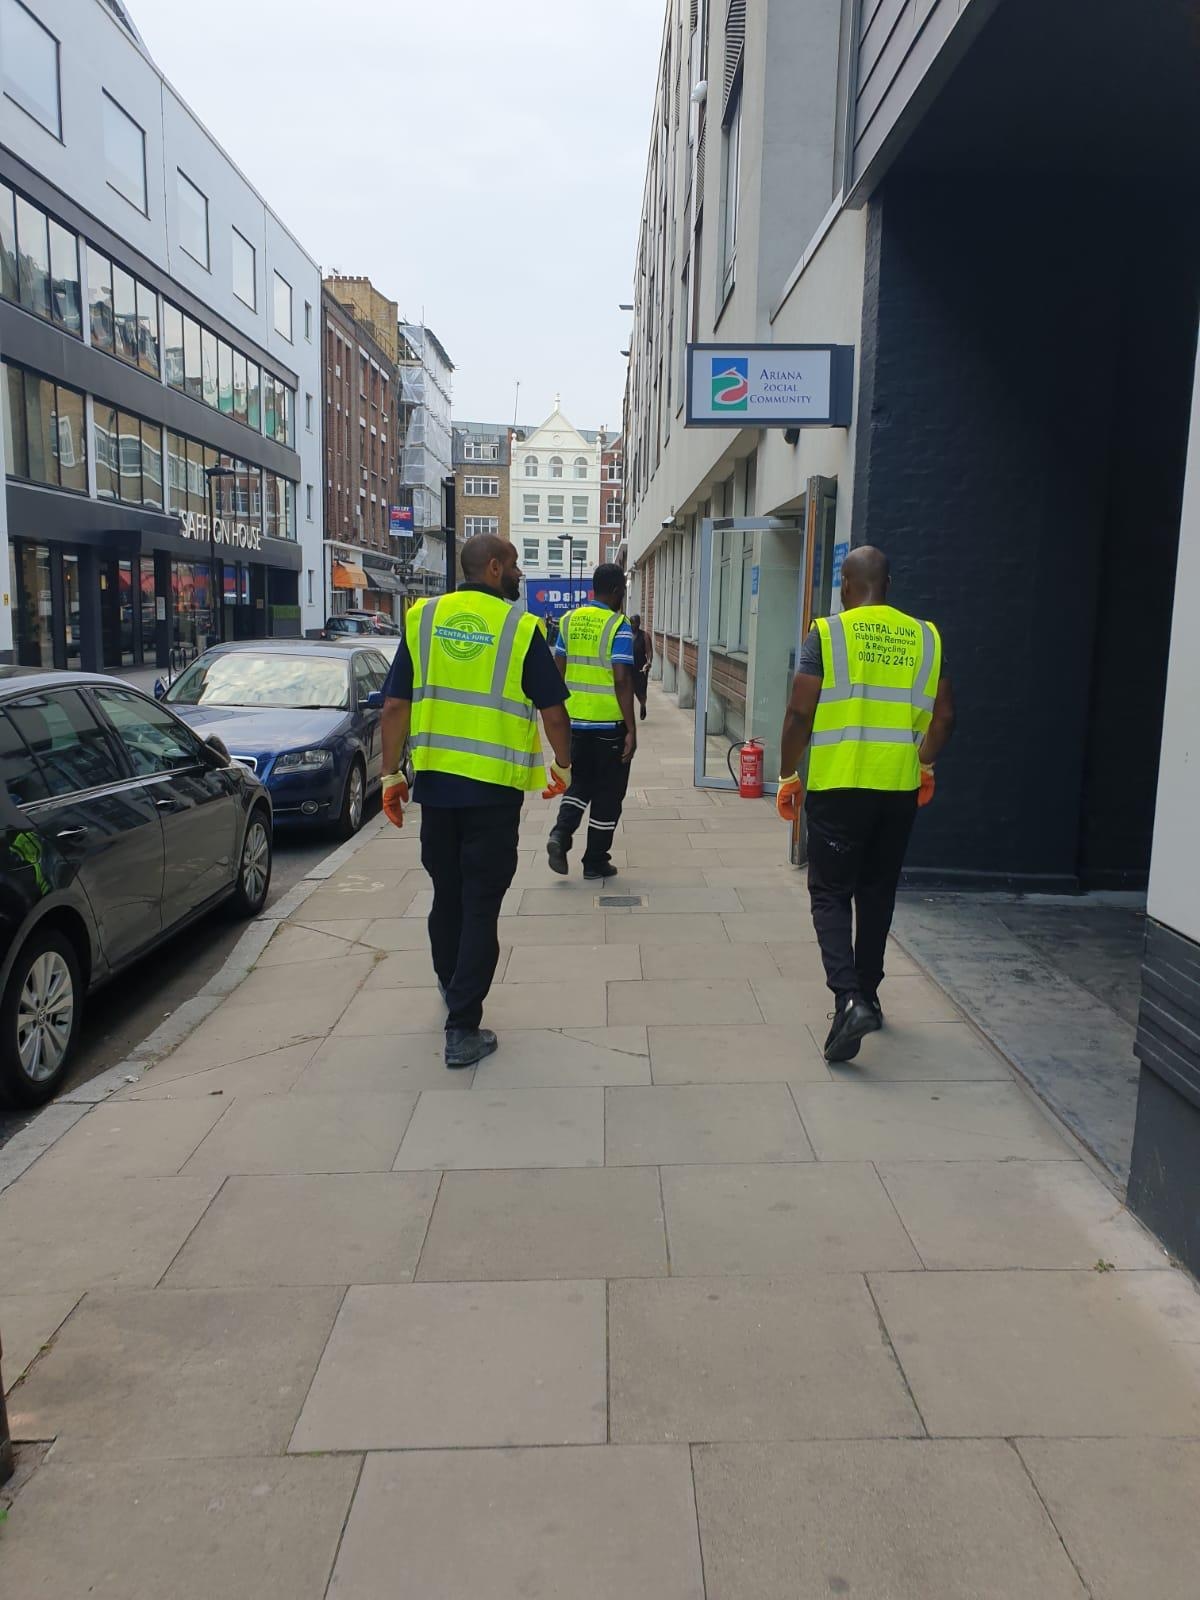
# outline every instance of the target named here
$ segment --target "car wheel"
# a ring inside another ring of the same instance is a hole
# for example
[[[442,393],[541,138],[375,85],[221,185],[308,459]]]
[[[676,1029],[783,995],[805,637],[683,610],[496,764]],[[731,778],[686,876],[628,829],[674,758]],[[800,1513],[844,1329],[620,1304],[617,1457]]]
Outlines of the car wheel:
[[[350,839],[361,827],[364,813],[366,789],[365,770],[361,761],[356,758],[352,763],[345,785],[341,809],[337,824],[337,834],[344,839]]]
[[[50,1099],[62,1084],[75,1046],[83,1000],[79,960],[70,938],[59,928],[35,932],[19,954],[0,1005],[0,1098],[15,1106],[30,1107]]]
[[[247,825],[236,887],[231,902],[231,908],[236,916],[252,918],[262,910],[270,886],[273,858],[271,826],[265,811],[259,806],[252,813]]]

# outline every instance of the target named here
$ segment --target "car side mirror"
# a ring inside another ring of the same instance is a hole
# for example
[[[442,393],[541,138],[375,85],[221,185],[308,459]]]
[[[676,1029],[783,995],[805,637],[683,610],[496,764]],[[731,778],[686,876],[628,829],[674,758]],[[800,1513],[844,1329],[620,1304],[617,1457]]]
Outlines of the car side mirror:
[[[219,767],[226,767],[231,765],[232,758],[225,744],[217,735],[213,734],[206,737],[203,742],[208,756],[211,760],[212,765]]]
[[[367,697],[365,703],[365,709],[373,711],[381,711],[384,705],[385,699],[385,694],[381,691],[377,690],[371,692]]]

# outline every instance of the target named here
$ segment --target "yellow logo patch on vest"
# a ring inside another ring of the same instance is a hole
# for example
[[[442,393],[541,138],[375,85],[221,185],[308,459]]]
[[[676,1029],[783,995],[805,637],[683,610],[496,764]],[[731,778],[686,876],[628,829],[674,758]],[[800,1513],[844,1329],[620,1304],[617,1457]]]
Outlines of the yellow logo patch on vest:
[[[434,635],[442,651],[457,661],[469,661],[475,659],[487,648],[494,644],[495,636],[482,617],[475,613],[463,612],[456,614],[443,624],[435,624]]]

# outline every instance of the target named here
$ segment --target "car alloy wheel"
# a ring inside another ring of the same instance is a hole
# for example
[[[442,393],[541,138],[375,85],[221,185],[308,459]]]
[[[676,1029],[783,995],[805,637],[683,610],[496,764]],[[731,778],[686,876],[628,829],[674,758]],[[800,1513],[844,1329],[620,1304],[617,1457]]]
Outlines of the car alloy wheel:
[[[250,904],[257,905],[265,898],[270,875],[271,859],[270,841],[266,826],[256,814],[252,819],[247,830],[242,857],[242,888],[245,900]]]
[[[72,1039],[75,1008],[75,988],[70,969],[60,953],[52,949],[38,953],[29,967],[19,995],[16,1019],[18,1056],[22,1072],[32,1084],[44,1083],[55,1076],[61,1068]]]
[[[349,778],[349,790],[347,804],[347,816],[351,832],[357,832],[362,822],[364,807],[364,783],[361,769],[356,763],[352,766]]]

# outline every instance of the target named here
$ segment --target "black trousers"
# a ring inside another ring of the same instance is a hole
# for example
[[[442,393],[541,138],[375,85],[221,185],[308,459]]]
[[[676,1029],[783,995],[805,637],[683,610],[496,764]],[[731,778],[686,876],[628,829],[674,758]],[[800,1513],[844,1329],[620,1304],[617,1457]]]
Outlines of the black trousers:
[[[846,789],[809,792],[807,799],[809,886],[812,914],[829,988],[837,995],[854,992],[873,997],[884,977],[884,954],[895,906],[896,890],[916,811],[917,793]]]
[[[434,969],[447,994],[447,1028],[478,1028],[482,1019],[483,1005],[493,980],[499,956],[497,924],[503,900],[517,869],[521,804],[505,804],[453,807],[421,807],[421,860],[433,883],[433,904],[427,923]]]
[[[634,691],[637,701],[644,707],[647,702],[649,666],[634,669]]]
[[[573,729],[571,741],[572,783],[562,800],[554,831],[569,844],[590,806],[590,816],[583,864],[585,869],[600,867],[609,861],[613,835],[620,818],[631,767],[621,761],[627,732],[623,726],[615,729]]]

